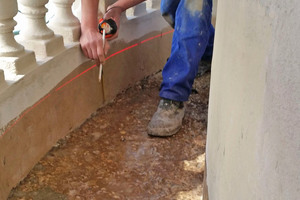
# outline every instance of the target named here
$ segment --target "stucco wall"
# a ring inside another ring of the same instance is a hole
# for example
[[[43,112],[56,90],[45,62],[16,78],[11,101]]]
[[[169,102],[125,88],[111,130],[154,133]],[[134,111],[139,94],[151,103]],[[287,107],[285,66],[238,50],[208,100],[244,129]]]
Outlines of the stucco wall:
[[[300,1],[296,0],[285,1],[277,0],[229,0],[218,2],[214,55],[213,59],[209,111],[207,151],[207,180],[209,200],[271,200],[275,199],[290,200],[300,199],[300,63],[299,59],[300,53]]]

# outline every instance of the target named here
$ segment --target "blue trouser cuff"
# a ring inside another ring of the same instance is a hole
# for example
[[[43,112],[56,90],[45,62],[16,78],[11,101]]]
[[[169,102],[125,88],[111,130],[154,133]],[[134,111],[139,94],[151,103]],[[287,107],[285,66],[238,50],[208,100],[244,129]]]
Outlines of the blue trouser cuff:
[[[197,74],[199,63],[202,57],[205,59],[211,59],[213,48],[214,29],[211,23],[212,0],[203,0],[203,2],[199,0],[161,0],[161,10],[162,14],[169,17],[171,24],[174,19],[174,32],[172,42],[171,54],[162,72],[163,77],[163,81],[161,86],[160,97],[180,101],[187,101],[191,91],[194,80]]]

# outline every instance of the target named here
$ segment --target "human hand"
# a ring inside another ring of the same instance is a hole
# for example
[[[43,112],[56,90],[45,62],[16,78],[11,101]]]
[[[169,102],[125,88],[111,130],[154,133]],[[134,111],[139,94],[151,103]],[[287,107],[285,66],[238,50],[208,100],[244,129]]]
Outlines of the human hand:
[[[96,27],[92,29],[82,29],[81,32],[80,42],[82,50],[85,56],[95,61],[97,65],[104,62],[105,60],[105,56],[107,53],[110,47],[109,43],[106,41],[103,49],[103,43],[102,36],[98,31],[97,27]]]
[[[122,7],[118,6],[114,6],[112,5],[111,7],[109,6],[104,16],[103,17],[104,20],[113,19],[116,23],[117,27],[117,31],[112,37],[108,38],[108,40],[112,40],[118,37],[118,34],[120,26],[120,18],[121,14],[123,11]]]

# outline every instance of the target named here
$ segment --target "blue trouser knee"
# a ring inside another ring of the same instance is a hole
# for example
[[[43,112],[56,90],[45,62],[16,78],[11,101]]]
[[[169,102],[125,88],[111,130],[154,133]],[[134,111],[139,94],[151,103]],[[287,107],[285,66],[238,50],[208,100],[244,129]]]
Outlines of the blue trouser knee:
[[[161,0],[161,9],[162,15],[168,18],[169,22],[174,25],[174,31],[171,50],[171,54],[162,72],[163,80],[160,92],[160,97],[180,101],[187,101],[191,91],[194,80],[197,74],[199,63],[202,57],[205,59],[211,59],[213,46],[214,34],[214,29],[211,23],[212,0],[202,0]]]

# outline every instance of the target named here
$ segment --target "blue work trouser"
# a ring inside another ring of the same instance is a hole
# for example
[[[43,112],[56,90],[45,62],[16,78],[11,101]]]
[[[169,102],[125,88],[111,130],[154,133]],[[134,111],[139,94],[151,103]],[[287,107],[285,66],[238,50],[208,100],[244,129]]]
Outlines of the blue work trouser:
[[[214,34],[214,29],[211,23],[212,0],[161,0],[161,10],[162,14],[170,24],[174,27],[174,31],[171,50],[171,54],[162,72],[163,80],[162,85],[161,83],[160,97],[178,101],[187,101],[191,91],[194,80],[197,74],[199,64],[201,59],[211,59],[213,46]]]

